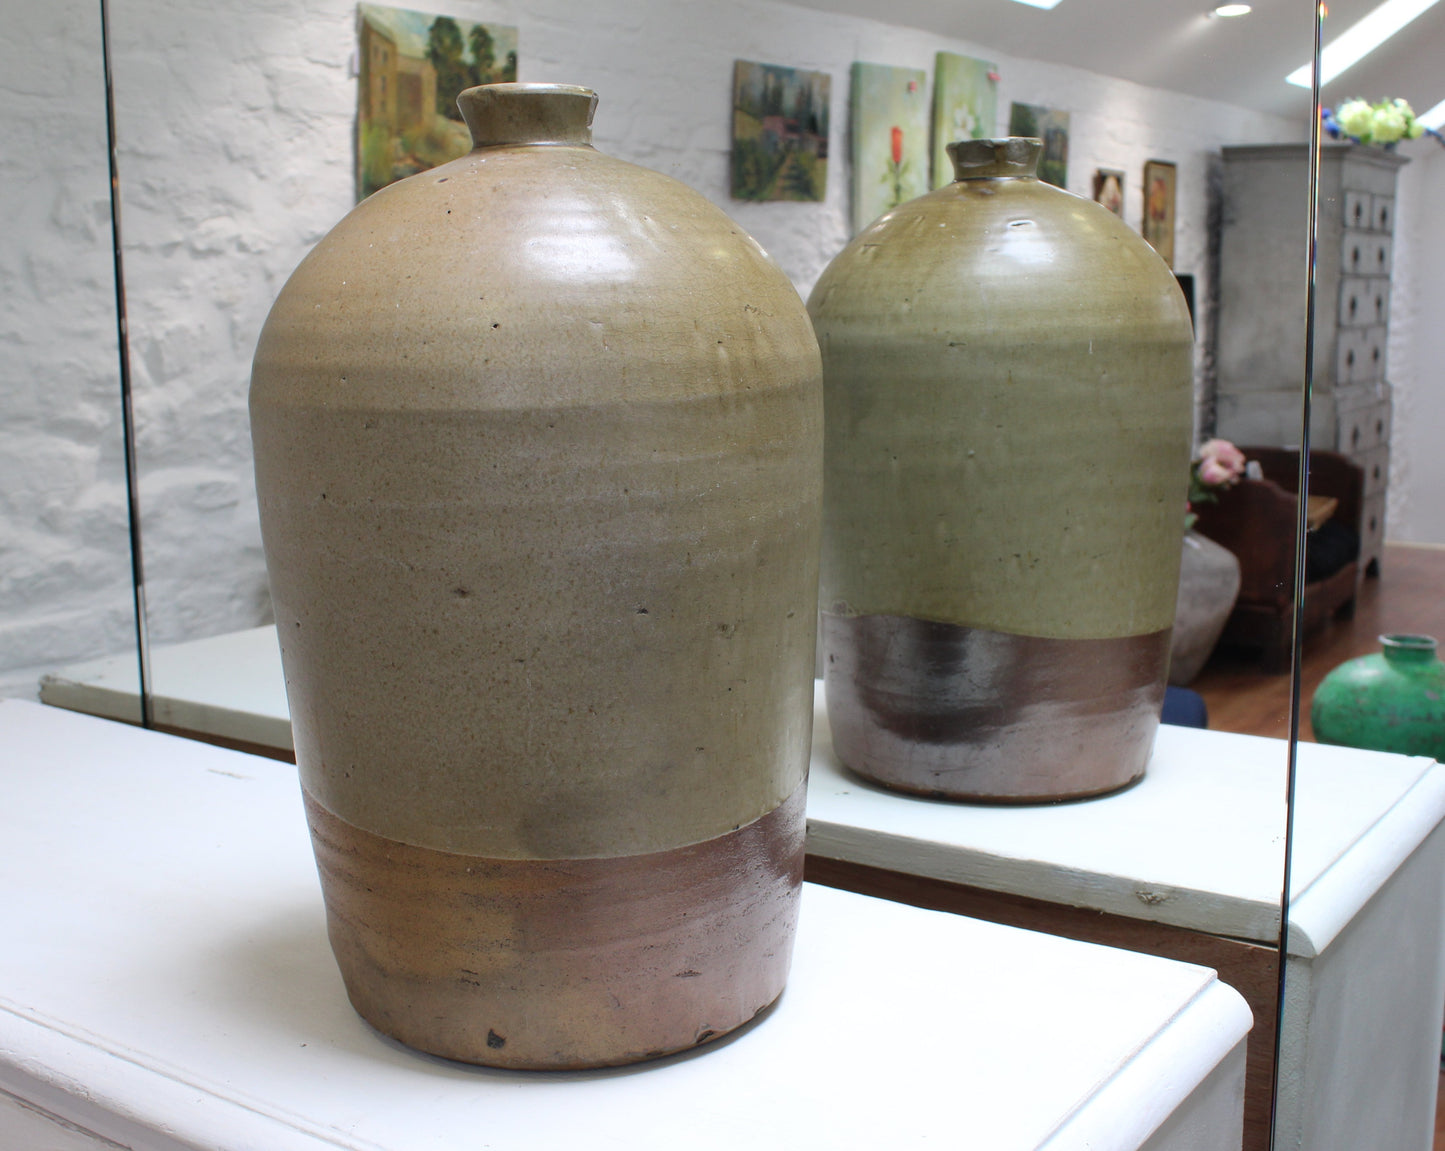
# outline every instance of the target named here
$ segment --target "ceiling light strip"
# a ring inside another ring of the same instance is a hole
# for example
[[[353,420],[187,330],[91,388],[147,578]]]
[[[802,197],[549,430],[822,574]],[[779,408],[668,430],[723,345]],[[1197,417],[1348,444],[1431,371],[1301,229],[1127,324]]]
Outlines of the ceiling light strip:
[[[1387,0],[1323,49],[1321,60],[1321,84],[1327,84],[1434,5],[1439,0]],[[1286,77],[1287,83],[1306,88],[1311,87],[1311,66],[1306,63]]]
[[[1438,130],[1445,126],[1445,99],[1422,114],[1416,119],[1427,128]]]

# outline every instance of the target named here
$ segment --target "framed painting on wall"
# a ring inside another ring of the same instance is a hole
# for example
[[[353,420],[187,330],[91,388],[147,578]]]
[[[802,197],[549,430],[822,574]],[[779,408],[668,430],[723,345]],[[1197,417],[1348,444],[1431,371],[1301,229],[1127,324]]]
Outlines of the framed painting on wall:
[[[362,199],[393,182],[460,157],[471,149],[471,140],[456,104],[457,96],[465,87],[517,79],[517,28],[370,4],[358,5],[360,83],[358,89],[357,192]]]
[[[993,64],[955,53],[937,52],[935,59],[933,122],[932,188],[940,188],[954,181],[954,169],[946,151],[947,144],[963,140],[987,138],[995,134],[997,121],[997,72]]]
[[[1095,171],[1093,185],[1093,199],[1116,215],[1122,217],[1123,210],[1125,175],[1124,171],[1099,168]]]
[[[851,104],[851,134],[853,171],[852,216],[854,233],[861,230],[883,213],[928,191],[928,110],[926,100],[926,71],[857,62],[852,65]]]
[[[738,60],[734,70],[733,128],[731,179],[732,198],[750,201],[823,201],[826,189],[829,125],[830,76],[826,73]]]
[[[1177,169],[1175,163],[1151,160],[1145,164],[1143,181],[1144,203],[1142,234],[1172,269],[1174,257]]]
[[[1039,180],[1066,189],[1070,112],[1015,102],[1010,106],[1009,135],[1016,137],[1035,137],[1042,141],[1043,147],[1038,166]]]

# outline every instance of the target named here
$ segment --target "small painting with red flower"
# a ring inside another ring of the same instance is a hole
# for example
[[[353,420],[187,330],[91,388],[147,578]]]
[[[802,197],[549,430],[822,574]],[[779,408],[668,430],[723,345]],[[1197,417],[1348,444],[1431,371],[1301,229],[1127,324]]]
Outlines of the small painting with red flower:
[[[851,110],[851,132],[853,171],[853,225],[856,233],[884,212],[927,192],[928,143],[925,71],[857,62],[852,65]]]

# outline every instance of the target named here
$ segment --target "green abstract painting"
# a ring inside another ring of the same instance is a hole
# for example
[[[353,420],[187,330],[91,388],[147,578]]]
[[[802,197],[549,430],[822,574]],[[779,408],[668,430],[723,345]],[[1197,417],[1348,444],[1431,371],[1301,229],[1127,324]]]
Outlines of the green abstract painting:
[[[358,10],[360,75],[358,113],[357,190],[362,198],[395,181],[455,159],[471,149],[470,137],[455,102],[458,94],[467,87],[517,79],[517,28],[363,3]]]
[[[1042,139],[1043,147],[1038,167],[1038,175],[1041,180],[1060,188],[1066,188],[1070,112],[1014,102],[1010,109],[1009,136],[1034,137]]]
[[[936,189],[954,181],[954,169],[946,151],[947,144],[962,140],[990,138],[996,132],[998,75],[993,64],[955,53],[938,52],[935,61],[933,128],[932,185]]]
[[[735,64],[731,190],[734,199],[756,201],[786,200],[823,201],[826,189],[829,124],[830,75],[823,73],[738,60]]]
[[[922,70],[856,62],[852,65],[851,116],[853,181],[852,194],[853,231],[858,232],[884,212],[928,191],[928,109],[926,99],[926,73]]]

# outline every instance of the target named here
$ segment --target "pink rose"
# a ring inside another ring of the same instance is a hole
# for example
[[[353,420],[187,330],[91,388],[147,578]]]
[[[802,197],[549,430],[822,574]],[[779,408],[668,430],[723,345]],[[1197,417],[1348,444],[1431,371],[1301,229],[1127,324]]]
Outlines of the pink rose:
[[[1198,473],[1202,483],[1211,486],[1218,486],[1228,484],[1236,475],[1215,457],[1207,457],[1201,460]]]
[[[1224,474],[1224,479],[1205,479],[1210,483],[1227,482],[1243,474],[1246,466],[1246,459],[1243,453],[1230,442],[1222,439],[1211,439],[1203,444],[1200,450],[1201,476],[1205,475],[1205,467],[1214,463]]]

